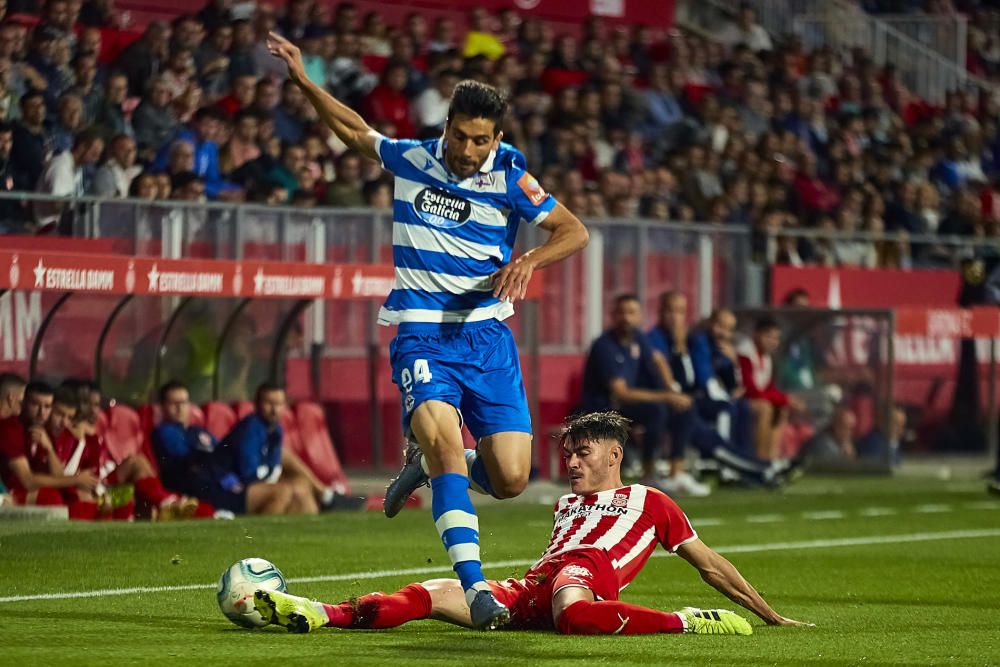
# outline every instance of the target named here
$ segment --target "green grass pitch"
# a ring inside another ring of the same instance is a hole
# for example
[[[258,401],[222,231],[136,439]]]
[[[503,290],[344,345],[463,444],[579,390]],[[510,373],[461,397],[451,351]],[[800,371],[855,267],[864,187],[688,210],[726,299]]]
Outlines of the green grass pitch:
[[[644,637],[565,637],[544,633],[479,633],[426,621],[387,631],[323,631],[306,636],[290,635],[278,628],[247,632],[230,624],[216,608],[213,583],[225,567],[242,557],[259,556],[275,562],[292,581],[290,591],[330,601],[448,574],[446,559],[426,511],[408,511],[390,522],[376,513],[175,524],[112,524],[0,523],[0,663],[11,666],[92,664],[287,665],[593,665],[659,664],[680,665],[1000,665],[1000,500],[987,497],[980,482],[822,478],[804,480],[782,494],[735,490],[681,503],[707,544],[722,549],[781,614],[818,624],[816,628],[767,628],[755,619],[753,637],[654,636]],[[551,517],[550,505],[494,503],[481,509],[483,555],[487,563],[533,560],[546,545]],[[687,606],[736,608],[701,581],[696,572],[679,558],[654,558],[623,595],[624,600],[668,610]],[[490,577],[520,576],[523,566],[509,564],[486,569]],[[129,594],[66,598],[66,593],[141,588]]]

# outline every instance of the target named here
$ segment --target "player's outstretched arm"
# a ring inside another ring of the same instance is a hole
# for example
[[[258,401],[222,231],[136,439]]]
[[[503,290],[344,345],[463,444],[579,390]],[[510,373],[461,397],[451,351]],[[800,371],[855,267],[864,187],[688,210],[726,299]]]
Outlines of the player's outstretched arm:
[[[269,52],[286,63],[290,77],[302,90],[325,124],[349,147],[373,159],[379,159],[376,147],[376,142],[379,135],[354,111],[323,90],[306,76],[302,59],[300,49],[282,36],[273,32],[268,35],[267,44]]]
[[[519,300],[524,298],[530,279],[535,269],[540,269],[563,259],[585,247],[589,240],[589,234],[586,228],[578,218],[561,204],[557,204],[538,226],[550,232],[550,238],[543,244],[525,253],[492,275],[492,281],[494,286],[493,295],[501,299]]]
[[[701,540],[696,539],[678,548],[677,553],[695,567],[705,581],[731,600],[757,615],[767,624],[774,625],[812,626],[812,624],[801,622],[786,618],[774,611],[753,587],[728,560],[704,544]]]

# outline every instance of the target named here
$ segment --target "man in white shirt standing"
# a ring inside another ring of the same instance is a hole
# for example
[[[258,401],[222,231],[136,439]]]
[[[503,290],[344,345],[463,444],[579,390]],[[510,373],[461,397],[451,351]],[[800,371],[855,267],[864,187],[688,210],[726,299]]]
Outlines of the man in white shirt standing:
[[[103,152],[104,142],[98,131],[88,128],[79,133],[75,138],[71,149],[55,155],[48,161],[37,184],[36,191],[43,194],[69,198],[83,197],[83,167],[97,162]],[[35,216],[41,232],[59,223],[66,203],[57,201],[40,201],[35,203]]]
[[[458,72],[451,70],[441,70],[434,77],[433,84],[417,97],[413,104],[413,114],[421,133],[438,134],[443,130],[447,117],[452,93],[460,78]]]
[[[737,21],[726,26],[719,36],[719,40],[730,49],[739,44],[745,44],[754,53],[773,50],[773,44],[767,31],[757,23],[754,9],[749,3],[743,2],[740,6]]]
[[[106,161],[97,171],[94,178],[94,194],[101,197],[118,198],[127,198],[131,183],[135,176],[142,171],[141,167],[135,164],[137,152],[136,143],[132,138],[124,134],[119,134],[111,139],[109,147],[109,157]]]

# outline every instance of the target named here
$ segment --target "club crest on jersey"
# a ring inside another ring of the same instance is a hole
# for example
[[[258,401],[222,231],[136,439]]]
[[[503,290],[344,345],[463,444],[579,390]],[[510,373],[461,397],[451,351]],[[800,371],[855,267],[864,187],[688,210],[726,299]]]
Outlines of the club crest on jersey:
[[[464,199],[435,188],[424,188],[415,197],[413,207],[420,217],[430,225],[441,228],[453,228],[463,225],[470,217],[472,210],[472,204]]]
[[[585,567],[577,565],[568,565],[562,569],[562,574],[571,580],[575,580],[581,583],[586,583],[586,579],[590,578],[593,576],[589,569]]]
[[[628,502],[628,498],[626,494],[620,493],[616,493],[614,497],[611,502],[612,506],[617,507],[623,507],[627,506]]]

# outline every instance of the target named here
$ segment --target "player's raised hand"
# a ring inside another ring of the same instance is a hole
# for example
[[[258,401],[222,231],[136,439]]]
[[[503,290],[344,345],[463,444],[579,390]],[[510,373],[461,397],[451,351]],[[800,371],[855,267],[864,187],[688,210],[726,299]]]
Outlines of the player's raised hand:
[[[494,287],[493,295],[501,300],[509,300],[514,301],[524,299],[529,282],[534,270],[534,263],[523,256],[516,260],[512,261],[490,276],[491,281]]]
[[[274,56],[279,58],[285,62],[288,68],[289,75],[292,80],[298,83],[306,80],[305,71],[300,49],[288,40],[277,33],[272,31],[268,35],[266,43],[269,52]]]

